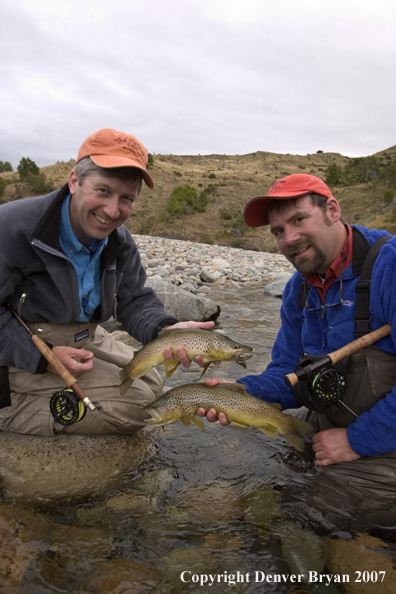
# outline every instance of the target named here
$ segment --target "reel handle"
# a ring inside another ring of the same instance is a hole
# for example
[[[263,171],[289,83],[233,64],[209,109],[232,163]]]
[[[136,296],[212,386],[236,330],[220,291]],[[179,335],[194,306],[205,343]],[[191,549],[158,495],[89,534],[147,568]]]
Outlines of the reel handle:
[[[380,328],[361,337],[355,340],[334,352],[324,356],[324,364],[328,363],[329,358],[333,364],[354,353],[366,347],[371,345],[380,339],[390,334],[391,332],[391,327],[388,323],[380,327]],[[285,383],[290,387],[292,387],[298,383],[299,378],[295,372],[284,376]]]

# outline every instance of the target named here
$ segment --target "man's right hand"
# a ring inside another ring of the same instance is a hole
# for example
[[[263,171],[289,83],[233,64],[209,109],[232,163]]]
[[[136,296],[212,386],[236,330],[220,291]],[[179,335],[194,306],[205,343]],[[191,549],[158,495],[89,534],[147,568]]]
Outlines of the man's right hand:
[[[218,416],[216,410],[212,408],[208,412],[203,408],[197,409],[197,415],[201,417],[206,416],[207,420],[212,423],[218,421],[224,426],[228,426],[230,423],[227,419],[226,415],[221,411]],[[212,387],[221,383],[230,383],[226,381],[216,378],[212,378],[210,379],[204,380],[204,383],[209,386]]]
[[[77,349],[70,347],[57,346],[52,348],[53,353],[63,364],[66,368],[73,376],[77,376],[87,371],[93,370],[93,353],[84,349]],[[47,366],[47,370],[53,373],[57,373],[50,363]]]

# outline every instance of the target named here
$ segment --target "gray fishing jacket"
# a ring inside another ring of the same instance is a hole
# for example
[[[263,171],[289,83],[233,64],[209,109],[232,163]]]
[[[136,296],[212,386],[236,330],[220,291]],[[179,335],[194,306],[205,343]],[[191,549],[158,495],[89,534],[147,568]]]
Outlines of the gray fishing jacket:
[[[68,324],[77,320],[79,309],[78,279],[73,264],[61,249],[59,241],[59,224],[62,203],[69,192],[67,184],[60,190],[47,195],[9,202],[0,206],[0,365],[11,366],[27,370],[32,374],[45,372],[47,363],[35,346],[27,332],[6,306],[6,301],[17,311],[25,322],[50,322],[60,324]],[[151,288],[145,286],[146,276],[136,244],[126,227],[121,226],[110,234],[108,243],[101,256],[101,301],[91,321],[99,323],[107,320],[113,315],[120,321],[127,332],[144,344],[153,339],[164,326],[176,323],[178,319],[166,313],[162,303]]]

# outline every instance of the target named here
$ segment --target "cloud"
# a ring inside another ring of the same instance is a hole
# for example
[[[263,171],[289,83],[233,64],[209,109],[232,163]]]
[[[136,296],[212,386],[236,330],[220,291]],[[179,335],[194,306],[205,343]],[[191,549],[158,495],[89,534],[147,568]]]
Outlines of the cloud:
[[[133,0],[65,1],[15,0],[12,4],[3,2],[0,30],[0,46],[3,59],[0,67],[1,87],[0,159],[11,161],[15,168],[22,156],[28,156],[41,165],[72,158],[86,136],[104,126],[132,132],[146,144],[150,152],[181,154],[215,153],[240,154],[260,150],[275,152],[305,154],[321,149],[356,156],[371,154],[395,144],[396,130],[394,111],[395,82],[393,76],[395,48],[393,25],[396,9],[390,0],[367,4],[335,0],[265,3],[257,0],[153,0],[149,3]]]

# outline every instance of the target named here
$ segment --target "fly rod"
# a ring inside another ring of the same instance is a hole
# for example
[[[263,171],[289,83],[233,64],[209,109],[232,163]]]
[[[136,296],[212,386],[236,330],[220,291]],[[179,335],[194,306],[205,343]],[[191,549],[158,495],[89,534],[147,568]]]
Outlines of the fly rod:
[[[40,337],[32,332],[32,331],[12,307],[10,304],[7,304],[9,309],[31,336],[33,342],[40,352],[52,366],[65,383],[91,411],[95,410],[95,405],[90,400],[79,386],[78,387],[77,381],[70,373],[60,360]]]
[[[314,362],[299,369],[296,373],[292,373],[284,376],[285,383],[290,387],[294,386],[302,379],[304,380],[309,378],[313,374],[319,371],[328,364],[334,364],[346,357],[353,354],[362,349],[373,344],[375,342],[391,333],[391,328],[389,324],[385,324],[380,328],[361,337],[355,340],[341,348],[323,357],[323,359]]]

